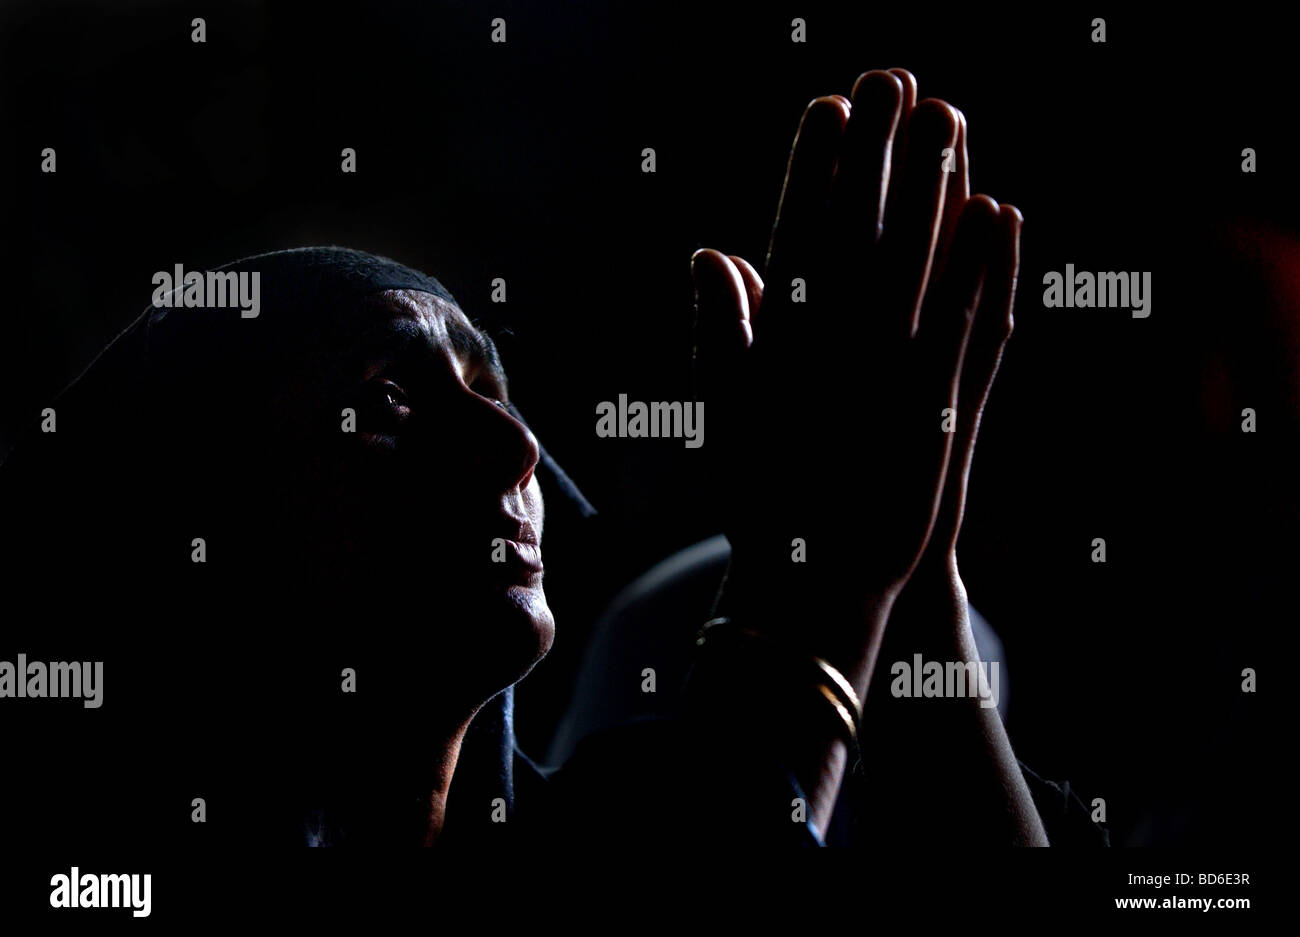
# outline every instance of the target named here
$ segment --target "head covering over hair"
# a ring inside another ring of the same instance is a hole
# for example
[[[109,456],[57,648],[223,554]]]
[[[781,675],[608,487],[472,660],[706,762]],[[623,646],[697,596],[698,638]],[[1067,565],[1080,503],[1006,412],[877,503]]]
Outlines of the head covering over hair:
[[[302,326],[309,321],[314,340],[324,342],[355,327],[349,315],[364,298],[390,289],[426,292],[455,305],[455,298],[437,279],[391,259],[348,248],[331,246],[298,248],[257,254],[213,268],[211,272],[259,274],[261,307],[256,318],[242,318],[239,308],[173,308],[150,305],[55,400],[60,432],[56,445],[29,446],[63,458],[75,453],[79,462],[92,450],[102,456],[121,449],[125,421],[155,411],[150,397],[161,393],[191,397],[206,395],[223,382],[212,378],[215,371],[246,381],[263,372],[292,343],[302,341]],[[550,511],[586,518],[597,511],[539,441],[538,477]],[[21,442],[15,448],[20,463],[28,458]],[[519,421],[528,425],[513,403],[507,409]]]

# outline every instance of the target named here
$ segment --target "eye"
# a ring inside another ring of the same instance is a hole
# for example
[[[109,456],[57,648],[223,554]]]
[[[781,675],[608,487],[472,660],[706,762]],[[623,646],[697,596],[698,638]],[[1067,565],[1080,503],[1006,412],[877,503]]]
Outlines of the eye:
[[[397,431],[411,416],[411,406],[409,397],[401,387],[389,379],[375,379],[365,385],[360,416],[361,429],[365,432],[385,434]]]
[[[376,393],[380,394],[384,403],[392,409],[409,409],[409,399],[405,391],[399,386],[390,380],[385,379],[377,382]]]

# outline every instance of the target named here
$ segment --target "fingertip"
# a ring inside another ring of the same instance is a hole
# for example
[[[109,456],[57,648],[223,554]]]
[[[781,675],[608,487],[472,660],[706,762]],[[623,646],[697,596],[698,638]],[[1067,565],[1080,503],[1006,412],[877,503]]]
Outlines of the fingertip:
[[[841,125],[847,121],[851,108],[849,100],[838,94],[818,96],[810,102],[805,112],[805,120],[815,117],[821,117],[825,115],[834,115],[839,118]]]
[[[1023,215],[1015,205],[1003,204],[1000,208],[997,224],[1002,235],[1000,239],[1002,260],[1008,280],[1005,314],[1002,322],[1004,339],[1010,336],[1014,328],[1013,310],[1018,281],[1018,274],[1020,254],[1020,233],[1023,222]]]
[[[727,255],[729,259],[739,272],[745,288],[747,303],[745,318],[750,319],[758,309],[761,303],[764,288],[762,279],[755,268],[742,257],[735,255]]]
[[[1019,242],[1023,220],[1023,215],[1015,205],[1004,204],[999,207],[997,222],[998,229],[1004,234],[1003,240],[1010,255],[1009,261],[1013,264],[1018,264],[1019,252]]]
[[[911,119],[915,122],[933,123],[939,136],[947,139],[949,145],[953,145],[957,140],[961,125],[961,118],[957,109],[947,102],[937,98],[926,98],[917,103]]]
[[[743,281],[739,272],[725,254],[713,249],[699,249],[692,255],[691,268],[697,309],[709,311],[726,302],[728,297],[743,298]]]
[[[865,72],[856,80],[851,94],[853,101],[860,102],[866,98],[879,99],[896,107],[902,102],[904,94],[903,83],[898,76],[889,71],[877,69]]]
[[[964,209],[964,213],[969,213],[972,219],[988,224],[995,222],[1000,217],[1000,208],[996,200],[989,196],[981,193],[973,196],[969,199]]]
[[[728,255],[728,259],[737,267],[748,284],[751,283],[761,291],[763,286],[762,278],[752,264],[743,258],[737,255]]]
[[[904,92],[905,100],[912,102],[916,101],[917,89],[917,82],[915,77],[911,72],[906,69],[900,68],[892,68],[887,71],[896,77],[900,82]]]
[[[708,248],[701,248],[692,253],[690,260],[692,275],[697,277],[701,270],[707,267],[716,265],[725,260],[726,255],[716,250]]]
[[[708,276],[717,278],[717,282],[725,285],[730,293],[737,296],[744,296],[744,278],[731,257],[719,251],[711,250],[706,260]]]

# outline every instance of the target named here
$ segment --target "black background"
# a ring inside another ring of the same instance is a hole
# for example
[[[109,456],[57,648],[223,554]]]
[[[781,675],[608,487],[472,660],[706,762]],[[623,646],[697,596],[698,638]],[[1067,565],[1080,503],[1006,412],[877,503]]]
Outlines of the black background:
[[[1281,603],[1296,527],[1286,459],[1297,421],[1295,288],[1300,255],[1286,28],[1252,7],[1211,15],[1149,15],[1080,5],[1028,13],[920,5],[881,11],[873,5],[565,4],[105,4],[19,2],[0,9],[0,189],[6,277],[0,367],[0,448],[37,420],[40,408],[149,302],[154,270],[200,269],[263,250],[333,242],[384,254],[434,274],[498,336],[516,400],[543,440],[604,514],[605,567],[556,574],[559,586],[591,603],[672,550],[711,534],[694,485],[699,454],[676,441],[596,439],[596,402],[688,398],[692,251],[708,245],[761,262],[799,112],[814,95],[848,92],[861,70],[901,65],[917,74],[921,95],[948,99],[968,116],[973,188],[1017,205],[1026,216],[1016,330],[983,427],[960,558],[972,600],[1003,636],[1014,686],[1009,727],[1018,755],[1047,777],[1068,777],[1085,798],[1105,797],[1114,844],[1259,845],[1284,794],[1272,765],[1271,693],[1287,676],[1269,668],[1295,615]],[[1152,317],[1134,320],[1126,310],[1043,309],[1042,274],[1070,263],[1083,270],[1152,271]],[[519,733],[535,750],[544,742],[583,637],[561,618],[556,653],[520,691]],[[10,660],[41,611],[20,606],[12,583],[0,655]],[[1261,670],[1261,694],[1239,692],[1242,667]],[[1237,431],[1244,406],[1258,409],[1259,433]],[[508,303],[490,303],[491,278],[507,279]],[[807,19],[808,43],[789,41],[792,17]],[[341,148],[356,148],[358,172],[340,173]],[[58,173],[40,173],[40,151],[57,149]],[[207,18],[207,43],[189,41],[194,15]],[[1256,148],[1260,171],[1241,173],[1241,150]],[[1093,537],[1107,539],[1108,563],[1090,562]],[[507,20],[508,42],[490,42],[492,17]],[[1091,42],[1093,16],[1107,18],[1107,43]],[[641,149],[656,148],[657,173],[641,173]],[[801,361],[791,371],[813,381],[821,362]]]

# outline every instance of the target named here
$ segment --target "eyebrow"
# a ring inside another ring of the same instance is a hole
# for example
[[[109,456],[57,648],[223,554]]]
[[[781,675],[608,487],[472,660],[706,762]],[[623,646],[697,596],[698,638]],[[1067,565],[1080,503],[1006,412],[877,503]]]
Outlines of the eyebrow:
[[[446,325],[449,344],[460,358],[483,367],[508,395],[508,383],[497,346],[489,335],[472,324],[466,325],[461,319],[449,318]],[[402,358],[411,354],[411,345],[423,345],[427,335],[410,316],[396,316],[384,319],[365,331],[361,337],[361,348],[385,348],[394,337],[399,338],[395,357]]]
[[[453,348],[464,357],[482,364],[503,389],[507,389],[507,380],[496,344],[488,334],[471,323],[468,327],[463,326],[459,320],[453,319],[448,323],[448,335]]]

